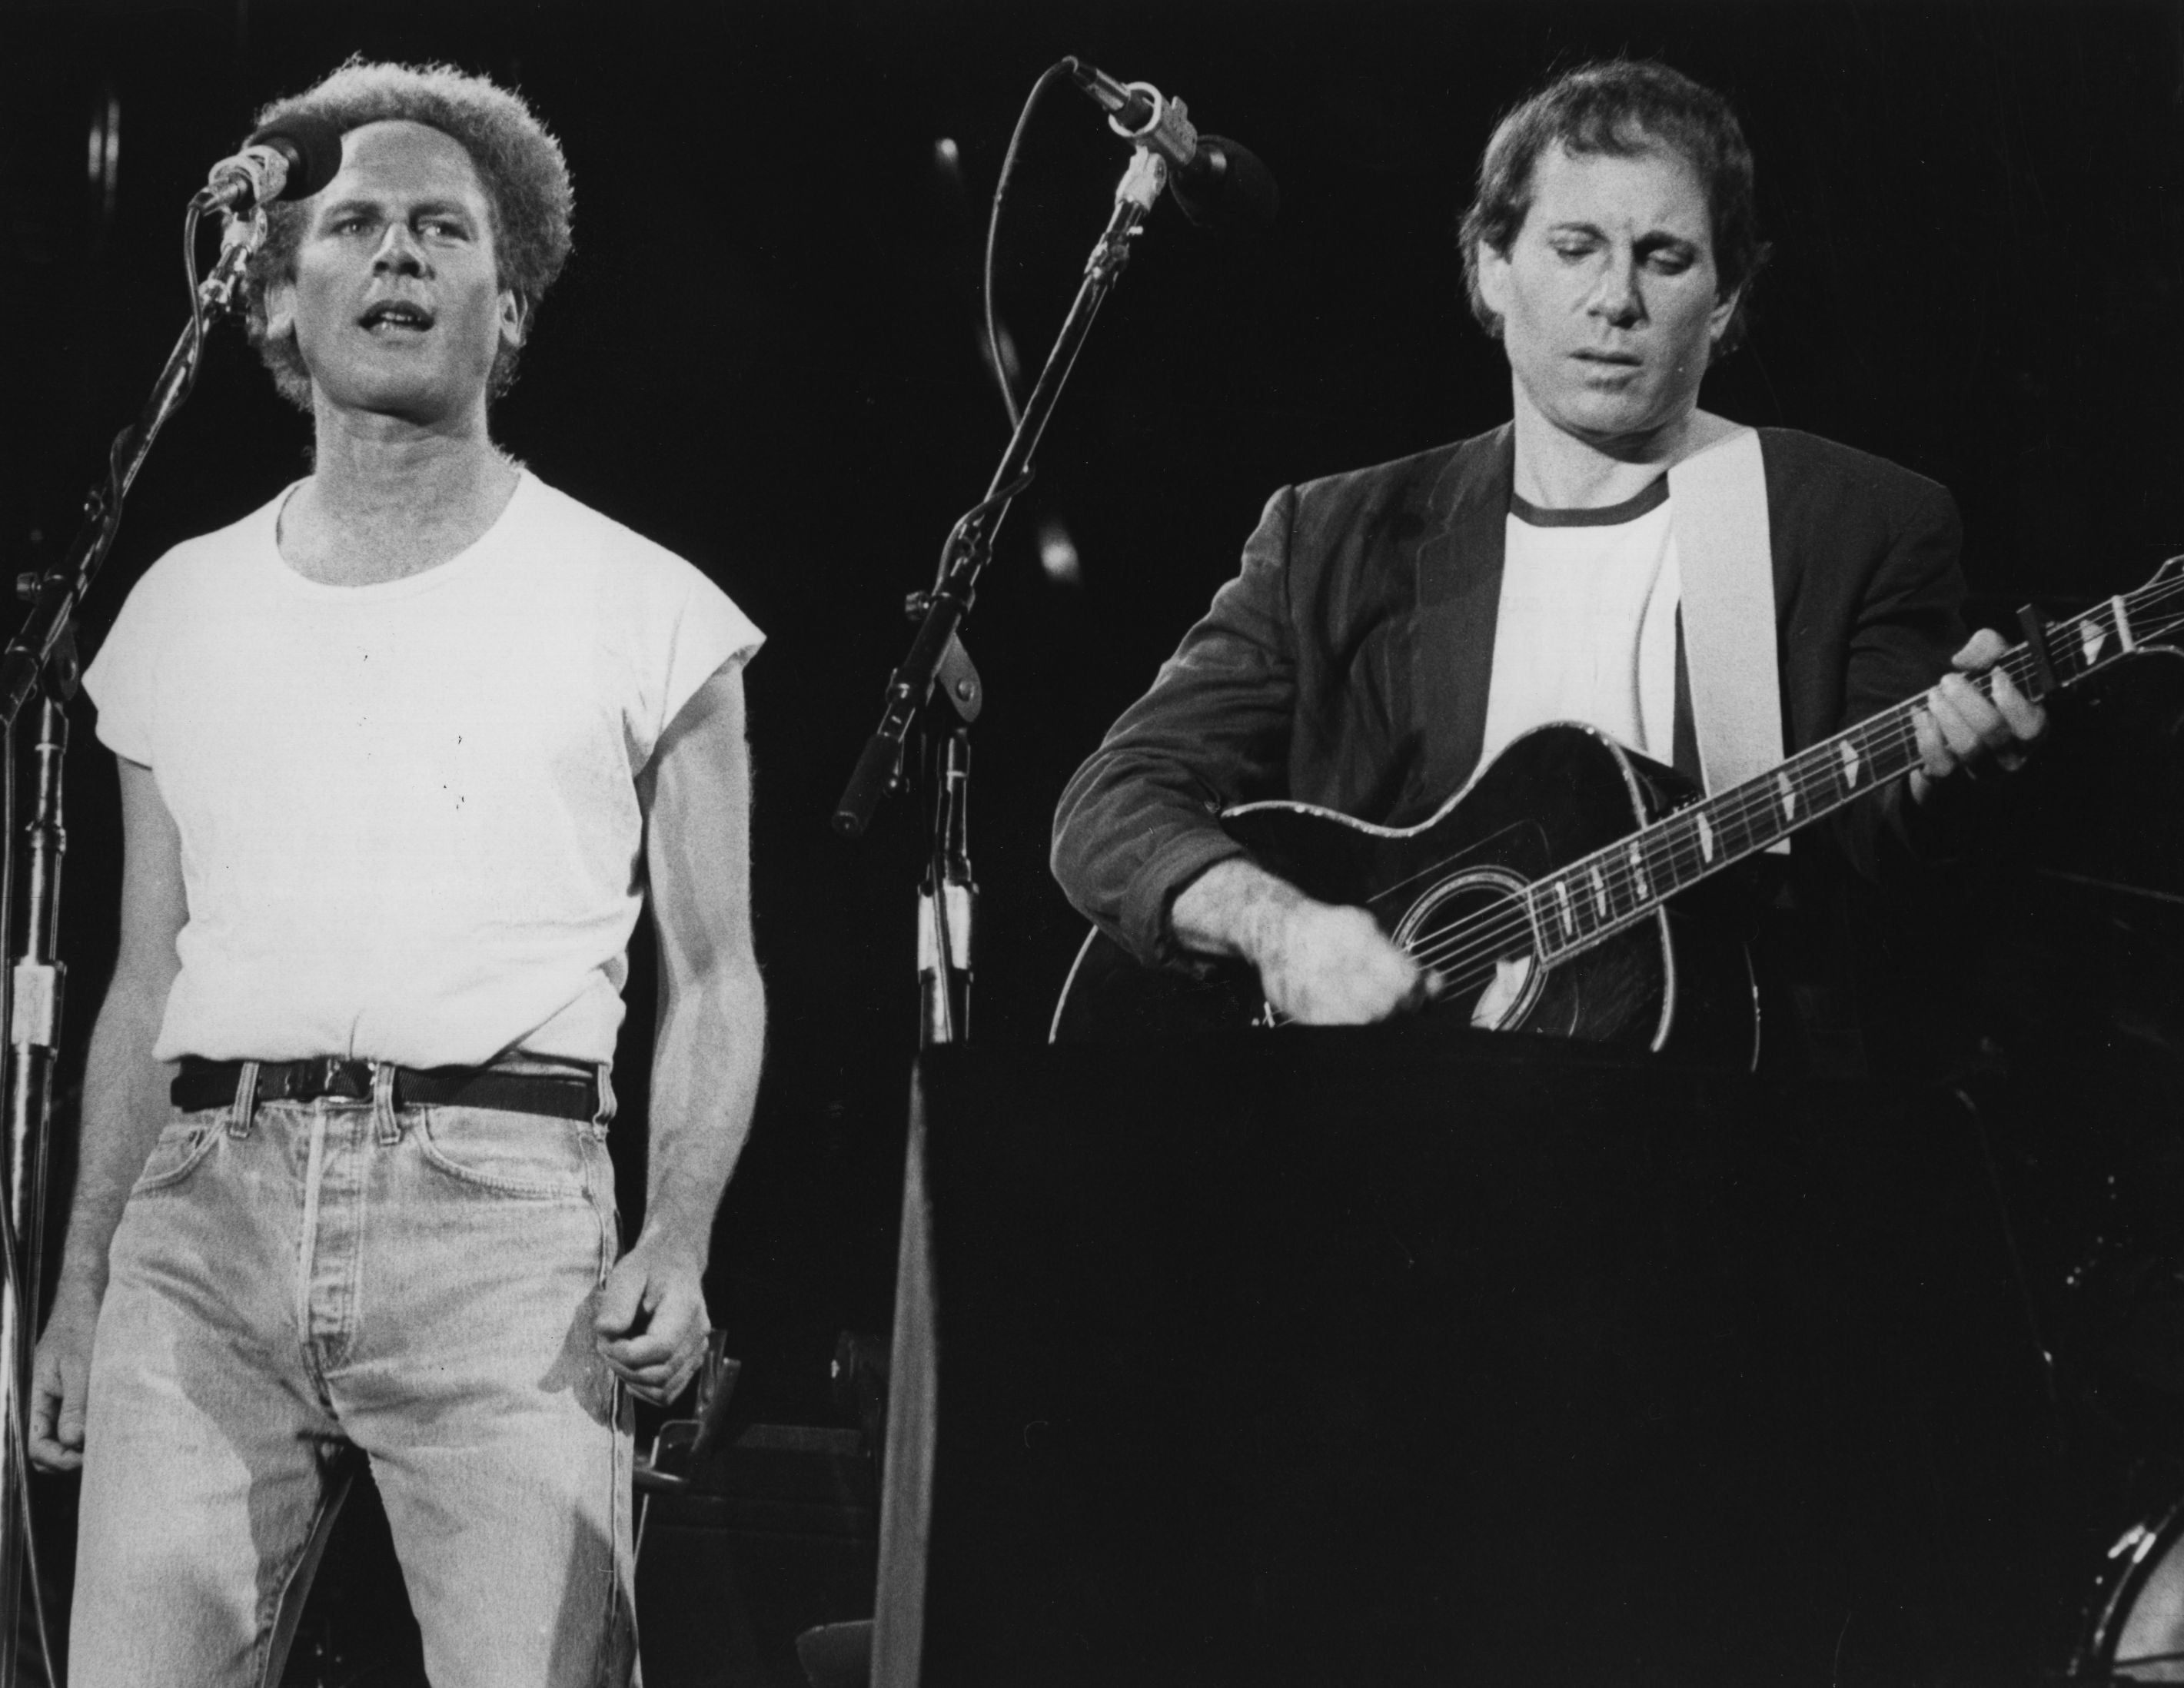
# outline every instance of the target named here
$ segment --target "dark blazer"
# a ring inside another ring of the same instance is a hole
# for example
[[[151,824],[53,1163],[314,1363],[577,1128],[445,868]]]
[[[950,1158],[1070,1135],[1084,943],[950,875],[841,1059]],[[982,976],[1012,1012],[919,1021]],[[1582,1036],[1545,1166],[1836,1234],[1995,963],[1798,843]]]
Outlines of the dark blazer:
[[[1214,861],[1239,853],[1215,818],[1234,803],[1276,797],[1306,801],[1392,827],[1424,821],[1462,786],[1479,762],[1491,669],[1513,467],[1513,430],[1507,426],[1476,438],[1277,493],[1244,549],[1242,568],[1064,791],[1056,820],[1051,865],[1073,905],[1145,961],[1173,959],[1167,910],[1177,891]],[[1772,545],[1786,744],[1797,749],[1930,686],[1962,641],[1959,517],[1946,489],[1884,460],[1800,432],[1761,430]],[[1830,831],[1853,862],[1870,874],[1901,827],[1901,783],[1847,809]],[[1679,720],[1680,762],[1691,734]]]

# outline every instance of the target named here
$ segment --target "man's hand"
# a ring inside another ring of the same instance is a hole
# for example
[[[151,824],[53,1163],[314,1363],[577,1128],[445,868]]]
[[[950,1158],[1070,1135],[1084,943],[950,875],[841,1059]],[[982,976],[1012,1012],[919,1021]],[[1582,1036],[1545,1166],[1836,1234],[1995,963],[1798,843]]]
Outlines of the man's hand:
[[[88,1377],[98,1306],[97,1298],[72,1293],[64,1284],[35,1352],[27,1449],[32,1463],[48,1471],[75,1470],[82,1465]]]
[[[1359,1024],[1377,1022],[1424,1004],[1439,993],[1440,979],[1386,937],[1366,910],[1320,903],[1240,856],[1217,862],[1182,889],[1171,905],[1171,926],[1178,939],[1191,949],[1239,955],[1256,966],[1268,1000],[1282,1016],[1306,1024]]]
[[[1326,905],[1300,895],[1284,918],[1271,924],[1252,954],[1268,999],[1278,1013],[1305,1024],[1369,1024],[1423,1005],[1437,989],[1438,980],[1384,935],[1369,913],[1361,908]]]
[[[655,1405],[668,1405],[681,1394],[704,1360],[710,1320],[702,1289],[703,1262],[674,1251],[655,1239],[644,1236],[616,1265],[599,1294],[594,1319],[597,1349],[610,1368],[637,1396]]]
[[[1969,677],[1992,669],[2008,647],[1993,629],[1981,629],[1952,658],[1957,672],[1944,677],[1913,714],[1921,765],[1909,777],[1913,798],[1923,804],[1936,784],[1960,770],[1965,777],[1974,777],[1987,765],[2011,772],[2022,765],[2030,747],[2046,732],[2048,718],[2043,708],[2022,695],[2003,669],[1994,673],[1992,699]]]

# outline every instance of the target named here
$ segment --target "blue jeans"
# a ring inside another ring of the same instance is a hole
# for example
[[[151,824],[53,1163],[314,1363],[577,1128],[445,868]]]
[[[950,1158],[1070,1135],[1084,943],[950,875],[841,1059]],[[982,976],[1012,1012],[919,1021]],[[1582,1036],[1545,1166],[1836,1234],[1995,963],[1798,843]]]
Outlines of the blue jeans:
[[[176,1114],[153,1149],[115,1234],[90,1377],[70,1663],[72,1688],[274,1683],[350,1466],[348,1449],[362,1450],[381,1491],[434,1683],[621,1687],[635,1678],[628,1401],[593,1350],[591,1306],[619,1247],[605,1124],[465,1107],[393,1106],[391,1068],[380,1070],[373,1100],[277,1102]]]

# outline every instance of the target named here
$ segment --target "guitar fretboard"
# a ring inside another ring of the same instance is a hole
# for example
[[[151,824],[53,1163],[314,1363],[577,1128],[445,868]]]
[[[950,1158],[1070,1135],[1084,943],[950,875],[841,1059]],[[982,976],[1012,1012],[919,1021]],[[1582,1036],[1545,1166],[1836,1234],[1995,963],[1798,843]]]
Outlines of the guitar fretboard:
[[[1525,895],[1542,960],[1552,962],[1584,950],[1650,916],[1663,900],[1836,811],[1857,798],[1911,772],[1919,762],[1914,721],[1924,697],[1897,705],[1805,749],[1752,780],[1700,800],[1532,884]],[[2136,593],[2117,596],[2047,630],[2045,667],[2030,643],[2013,647],[1996,665],[2023,694],[2036,702],[2076,682],[2184,621],[2184,583],[2171,578],[2172,563]]]

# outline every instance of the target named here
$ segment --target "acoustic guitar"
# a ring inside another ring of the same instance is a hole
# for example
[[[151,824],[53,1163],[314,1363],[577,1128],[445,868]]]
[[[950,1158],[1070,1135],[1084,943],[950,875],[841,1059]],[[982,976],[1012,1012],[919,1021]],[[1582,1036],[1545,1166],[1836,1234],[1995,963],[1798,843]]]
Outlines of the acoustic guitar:
[[[1381,827],[1308,804],[1260,801],[1225,811],[1221,825],[1263,866],[1321,901],[1368,908],[1395,942],[1441,974],[1446,989],[1429,1012],[1464,1015],[1478,1027],[1546,1033],[1747,1066],[1758,1059],[1758,1000],[1746,947],[1708,889],[1734,866],[1915,769],[1914,698],[1807,748],[1757,777],[1707,797],[1678,775],[1580,724],[1552,723],[1516,738],[1429,819],[1408,829]],[[1277,1022],[1247,964],[1216,961],[1200,975],[1146,967],[1096,929],[1081,948],[1053,1017],[1052,1041],[1131,1041]],[[2029,608],[2019,617],[2027,637],[1995,665],[2031,699],[2047,699],[2142,650],[2176,657],[2184,617],[2184,558],[2170,559],[2144,587],[2050,627]]]

